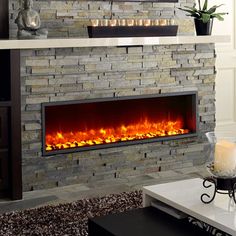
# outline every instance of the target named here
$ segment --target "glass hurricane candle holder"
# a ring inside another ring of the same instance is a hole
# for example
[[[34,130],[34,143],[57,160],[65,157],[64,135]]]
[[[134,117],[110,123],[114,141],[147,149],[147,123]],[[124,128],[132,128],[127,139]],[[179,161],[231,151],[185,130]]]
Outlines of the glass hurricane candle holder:
[[[209,160],[208,158],[207,167],[208,171],[213,175],[217,177],[236,177],[236,138],[232,134],[220,132],[219,133],[213,132],[212,132],[205,133],[210,145]]]
[[[207,162],[207,169],[212,176],[204,178],[203,183],[203,187],[207,189],[213,187],[213,193],[211,197],[208,193],[203,193],[201,196],[201,201],[208,204],[213,201],[217,193],[222,194],[226,194],[236,202],[236,142],[236,137],[231,134],[224,133],[208,132],[206,135],[209,142],[209,158]]]

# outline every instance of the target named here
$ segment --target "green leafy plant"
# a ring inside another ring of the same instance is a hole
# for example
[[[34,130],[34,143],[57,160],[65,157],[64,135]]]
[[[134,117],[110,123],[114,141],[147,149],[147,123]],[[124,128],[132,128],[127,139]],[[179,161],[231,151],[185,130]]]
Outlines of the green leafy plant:
[[[217,8],[218,8],[225,4],[217,5],[215,5],[211,7],[208,9],[208,0],[205,0],[205,1],[202,7],[201,3],[201,0],[198,0],[198,10],[196,6],[197,5],[195,2],[193,7],[185,6],[184,7],[186,8],[178,8],[190,14],[187,15],[193,17],[196,19],[200,20],[204,23],[206,23],[210,21],[210,19],[216,18],[221,21],[225,20],[224,19],[223,16],[229,13],[224,12],[216,13]]]

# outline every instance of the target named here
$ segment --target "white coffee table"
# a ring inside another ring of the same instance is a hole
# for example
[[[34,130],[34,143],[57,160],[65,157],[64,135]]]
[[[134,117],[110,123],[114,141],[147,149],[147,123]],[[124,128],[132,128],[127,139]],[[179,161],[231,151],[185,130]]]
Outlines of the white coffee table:
[[[236,207],[232,199],[230,199],[228,195],[222,194],[216,194],[214,201],[209,204],[205,204],[201,202],[200,198],[203,193],[209,193],[210,197],[212,194],[213,188],[205,189],[202,184],[203,180],[199,178],[195,178],[186,180],[185,180],[162,184],[155,185],[143,187],[143,206],[145,207],[150,206],[151,201],[158,200],[195,218],[206,223],[223,231],[234,236],[236,236]]]

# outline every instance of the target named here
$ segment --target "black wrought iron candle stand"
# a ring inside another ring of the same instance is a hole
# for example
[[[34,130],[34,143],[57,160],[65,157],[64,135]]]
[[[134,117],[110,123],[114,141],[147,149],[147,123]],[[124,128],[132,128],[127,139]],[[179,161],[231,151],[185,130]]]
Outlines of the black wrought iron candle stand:
[[[204,188],[209,188],[213,187],[214,189],[213,195],[211,197],[209,194],[205,193],[201,195],[201,200],[202,202],[207,204],[212,202],[214,199],[216,195],[216,193],[223,194],[228,194],[230,198],[231,198],[235,201],[233,202],[236,203],[235,190],[236,192],[236,177],[230,177],[226,178],[220,177],[211,176],[213,177],[208,177],[204,178],[203,183]]]

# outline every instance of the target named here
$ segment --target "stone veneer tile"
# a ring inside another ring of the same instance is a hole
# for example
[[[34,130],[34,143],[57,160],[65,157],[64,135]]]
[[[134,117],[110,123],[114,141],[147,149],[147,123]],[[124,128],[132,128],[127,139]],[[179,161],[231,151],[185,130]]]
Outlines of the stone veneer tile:
[[[97,180],[102,181],[107,178],[114,179],[153,173],[157,173],[161,175],[160,171],[184,168],[191,168],[197,165],[203,164],[206,158],[204,133],[213,129],[215,125],[214,87],[215,79],[214,62],[215,54],[213,45],[202,47],[196,45],[169,45],[164,46],[153,46],[137,47],[138,53],[128,47],[91,48],[81,49],[31,50],[21,55],[23,76],[21,77],[23,90],[27,89],[22,96],[22,121],[23,131],[22,136],[23,146],[23,174],[24,190],[36,189],[78,183],[85,183]],[[179,91],[198,91],[199,122],[199,136],[195,138],[164,142],[105,149],[46,157],[42,157],[41,148],[41,102],[56,101],[65,101],[81,99],[122,96],[177,92]],[[52,73],[42,75],[42,71],[38,69],[37,60],[42,60],[42,54],[45,61],[53,60],[50,67]],[[76,58],[76,64],[84,63],[85,68],[81,70],[62,70],[58,74],[58,69],[67,66],[71,68],[76,67],[72,58]],[[137,62],[131,63],[124,68],[124,61],[131,56],[139,60],[142,66],[137,67]],[[98,72],[96,68],[88,71],[86,66],[92,65],[96,61],[104,63]],[[116,67],[110,67],[110,62],[107,58],[116,58]],[[204,57],[202,64],[193,58],[200,54]],[[181,56],[186,54],[192,56],[187,59]],[[166,63],[166,68],[158,69]],[[30,60],[34,60],[34,63],[25,63]],[[147,62],[154,62],[156,66],[151,65]],[[67,65],[63,65],[65,60]]]
[[[117,19],[120,18],[140,18],[144,19],[148,18],[153,19],[164,18],[171,19],[175,19],[175,24],[179,25],[178,33],[184,35],[188,34],[193,34],[194,31],[193,20],[186,16],[184,12],[179,10],[178,7],[188,6],[192,6],[195,0],[181,0],[181,2],[175,3],[130,2],[113,2],[111,6],[111,1],[87,1],[73,0],[69,1],[59,0],[55,1],[51,0],[46,1],[44,0],[34,1],[34,9],[40,13],[42,24],[42,26],[48,28],[49,32],[49,37],[88,37],[86,26],[89,24],[89,20],[95,18],[102,19],[106,18],[108,19],[112,17]],[[9,0],[10,22],[10,37],[16,37],[17,27],[14,21],[20,8],[18,0]]]
[[[215,57],[214,44],[176,45],[125,47],[81,48],[30,50],[21,50],[22,111],[22,121],[23,179],[24,191],[29,190],[59,186],[76,183],[85,183],[97,180],[104,182],[107,178],[114,179],[153,173],[161,177],[163,169],[169,171],[171,179],[176,172],[172,169],[187,168],[194,168],[198,165],[203,164],[206,158],[204,133],[215,128],[215,110],[214,101],[215,93],[214,89],[215,83]],[[128,146],[114,148],[45,157],[42,157],[41,133],[41,102],[67,101],[81,99],[155,94],[177,92],[181,91],[198,91],[199,127],[199,133],[198,137],[180,140]],[[194,30],[193,21],[177,8],[187,5],[192,6],[195,0],[182,0],[177,3],[127,2],[113,2],[112,6],[110,1],[65,1],[39,0],[34,2],[34,9],[40,12],[43,27],[47,27],[49,31],[49,37],[87,37],[86,27],[90,19],[97,18],[153,18],[172,18],[179,26],[178,33],[182,35],[193,34]],[[10,37],[16,37],[16,27],[14,23],[19,7],[18,0],[10,0]]]

